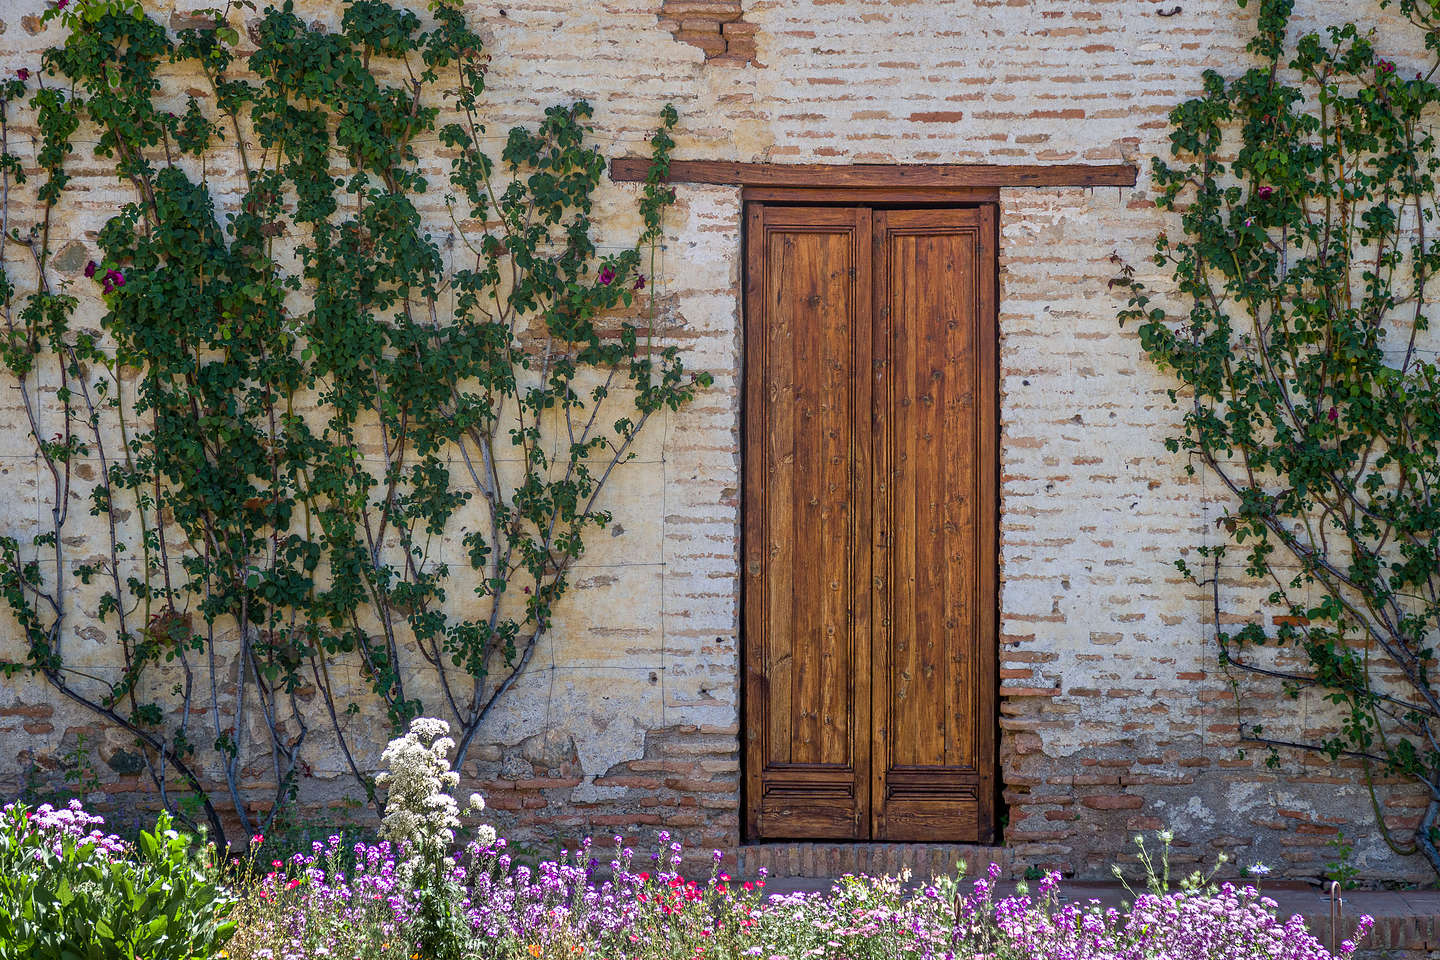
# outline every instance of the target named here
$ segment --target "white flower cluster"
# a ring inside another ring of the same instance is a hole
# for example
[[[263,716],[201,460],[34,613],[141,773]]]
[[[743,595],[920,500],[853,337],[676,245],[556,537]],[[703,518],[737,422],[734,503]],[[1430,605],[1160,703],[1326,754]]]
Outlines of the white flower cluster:
[[[444,853],[454,842],[455,832],[460,826],[460,810],[450,791],[458,785],[459,775],[450,768],[449,754],[456,744],[449,736],[449,724],[442,720],[422,717],[413,720],[406,734],[391,741],[381,755],[381,762],[388,769],[377,776],[377,785],[389,789],[381,831],[384,838],[415,855],[427,852]],[[496,835],[492,826],[482,825],[477,831],[482,844],[492,843]],[[468,811],[477,814],[485,809],[481,794],[475,793],[469,798]]]

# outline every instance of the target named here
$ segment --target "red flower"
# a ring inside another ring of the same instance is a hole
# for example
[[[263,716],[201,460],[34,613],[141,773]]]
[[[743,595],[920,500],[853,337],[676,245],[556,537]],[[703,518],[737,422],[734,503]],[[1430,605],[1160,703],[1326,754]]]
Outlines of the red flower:
[[[287,889],[293,889],[298,886],[302,882],[298,879],[291,879],[287,885]]]

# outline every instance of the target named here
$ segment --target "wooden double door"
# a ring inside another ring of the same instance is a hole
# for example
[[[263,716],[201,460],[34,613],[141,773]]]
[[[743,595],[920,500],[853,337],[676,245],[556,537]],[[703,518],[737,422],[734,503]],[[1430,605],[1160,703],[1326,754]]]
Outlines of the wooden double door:
[[[994,832],[995,772],[997,427],[996,423],[995,207],[909,209],[751,204],[746,209],[744,488],[745,807],[748,838],[986,842]]]

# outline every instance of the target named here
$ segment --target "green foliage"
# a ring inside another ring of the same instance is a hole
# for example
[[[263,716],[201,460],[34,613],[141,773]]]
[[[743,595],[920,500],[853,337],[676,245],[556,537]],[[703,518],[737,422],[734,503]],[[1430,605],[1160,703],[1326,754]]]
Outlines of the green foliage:
[[[213,846],[198,847],[191,838],[172,830],[169,816],[162,813],[153,833],[141,831],[135,849],[117,850],[114,838],[102,843],[75,831],[35,828],[44,816],[15,804],[0,812],[0,937],[0,960],[110,960],[117,957],[143,957],[147,960],[194,960],[218,956],[236,926],[228,917],[237,900],[220,882]]]
[[[0,144],[6,244],[22,249],[30,269],[8,269],[0,289],[0,359],[16,381],[53,494],[49,527],[29,543],[0,538],[0,590],[24,633],[27,655],[3,668],[34,671],[133,735],[167,806],[223,826],[200,772],[218,765],[245,835],[266,829],[297,791],[312,725],[323,724],[376,809],[382,805],[346,731],[353,716],[380,707],[396,729],[422,712],[448,716],[460,731],[459,765],[489,712],[530,660],[590,534],[610,522],[599,495],[652,416],[682,406],[711,378],[687,371],[675,348],[655,344],[657,303],[643,294],[672,192],[663,185],[677,115],[667,106],[652,141],[654,165],[638,205],[644,228],[633,246],[597,247],[590,218],[606,160],[589,139],[592,108],[584,101],[550,108],[537,126],[510,129],[497,160],[485,151],[483,42],[456,6],[433,3],[429,21],[377,0],[347,2],[338,33],[313,29],[286,3],[249,19],[250,55],[239,59],[238,2],[173,37],[131,3],[76,0],[57,12],[70,33],[44,56],[44,75],[2,86]],[[80,129],[133,195],[100,230],[92,278],[71,291],[56,275],[51,226],[65,204]],[[103,591],[97,604],[125,669],[102,687],[68,669],[64,649],[77,581]],[[110,531],[105,548],[78,564],[65,553],[71,503],[82,499]],[[22,196],[23,168],[11,151],[10,118],[22,108],[40,131],[39,184]],[[267,818],[252,823],[241,768],[264,757],[276,788]],[[446,238],[425,232],[423,199],[440,187],[453,229]],[[214,96],[186,95],[173,111],[176,71],[200,71]],[[99,301],[99,330],[75,322],[83,302]],[[262,743],[247,742],[252,717],[264,722]],[[54,404],[41,408],[40,385],[54,385]],[[450,595],[456,582],[474,590],[473,601]]]
[[[1196,869],[1173,885],[1170,858],[1174,837],[1172,831],[1164,830],[1155,834],[1160,843],[1160,851],[1154,855],[1146,848],[1144,837],[1138,834],[1133,838],[1136,849],[1136,861],[1143,872],[1145,892],[1153,897],[1164,897],[1176,892],[1189,896],[1213,896],[1219,890],[1213,879],[1230,857],[1222,852],[1218,854],[1211,870]],[[1112,864],[1112,872],[1133,898],[1139,895],[1131,885],[1120,865]],[[1258,872],[1261,876],[1265,871],[1254,868],[1244,872]]]
[[[1440,260],[1435,234],[1437,152],[1429,116],[1440,97],[1430,73],[1404,76],[1353,23],[1290,38],[1288,0],[1261,0],[1250,50],[1257,64],[1236,78],[1206,71],[1203,94],[1172,111],[1171,159],[1153,163],[1159,206],[1178,215],[1180,234],[1157,239],[1154,262],[1169,274],[1179,295],[1166,306],[1126,268],[1118,282],[1132,294],[1121,320],[1136,324],[1145,354],[1182,382],[1170,397],[1184,405],[1183,431],[1166,445],[1201,463],[1233,496],[1217,526],[1222,541],[1196,547],[1204,565],[1176,564],[1213,597],[1221,662],[1233,680],[1246,675],[1274,683],[1293,698],[1312,688],[1338,709],[1339,726],[1310,740],[1277,738],[1246,718],[1237,690],[1241,738],[1270,750],[1303,749],[1360,762],[1368,784],[1376,771],[1421,785],[1431,799],[1414,841],[1440,871],[1434,830],[1440,810],[1440,704],[1433,677],[1440,604],[1440,373],[1427,313]],[[1264,590],[1275,617],[1221,630],[1225,586],[1238,578]],[[1440,51],[1440,24],[1431,5],[1402,0],[1397,5],[1424,34],[1429,51]]]
[[[1348,840],[1342,831],[1337,831],[1337,835],[1326,843],[1334,853],[1334,859],[1326,863],[1324,876],[1328,880],[1339,883],[1343,889],[1354,889],[1361,870],[1353,863],[1353,843]]]

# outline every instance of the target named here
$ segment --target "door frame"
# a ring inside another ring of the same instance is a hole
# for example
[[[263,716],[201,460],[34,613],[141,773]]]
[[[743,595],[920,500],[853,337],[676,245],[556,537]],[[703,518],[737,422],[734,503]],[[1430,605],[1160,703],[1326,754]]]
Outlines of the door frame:
[[[1002,809],[1003,779],[999,758],[999,631],[1000,625],[999,538],[1001,513],[1000,482],[1000,379],[999,322],[1000,298],[999,240],[999,189],[990,187],[910,187],[898,176],[896,185],[856,187],[788,187],[748,186],[741,189],[740,364],[740,610],[740,834],[742,842],[789,842],[783,838],[761,838],[753,820],[760,807],[749,802],[755,776],[752,760],[760,745],[752,728],[752,685],[765,683],[763,665],[752,663],[746,630],[749,506],[746,502],[747,440],[753,411],[749,410],[747,380],[759,360],[750,336],[750,302],[759,295],[757,270],[752,269],[750,239],[754,208],[769,206],[820,206],[904,209],[990,207],[992,230],[988,240],[993,267],[993,288],[981,301],[989,310],[989,318],[980,317],[982,381],[977,387],[985,405],[978,422],[994,426],[981,438],[987,458],[984,482],[990,509],[981,515],[981,537],[991,543],[989,551],[978,552],[980,589],[989,591],[994,603],[980,611],[981,631],[990,631],[995,641],[988,651],[990,685],[983,693],[979,722],[984,723],[987,705],[991,722],[992,822],[979,824],[981,844],[999,842]]]

